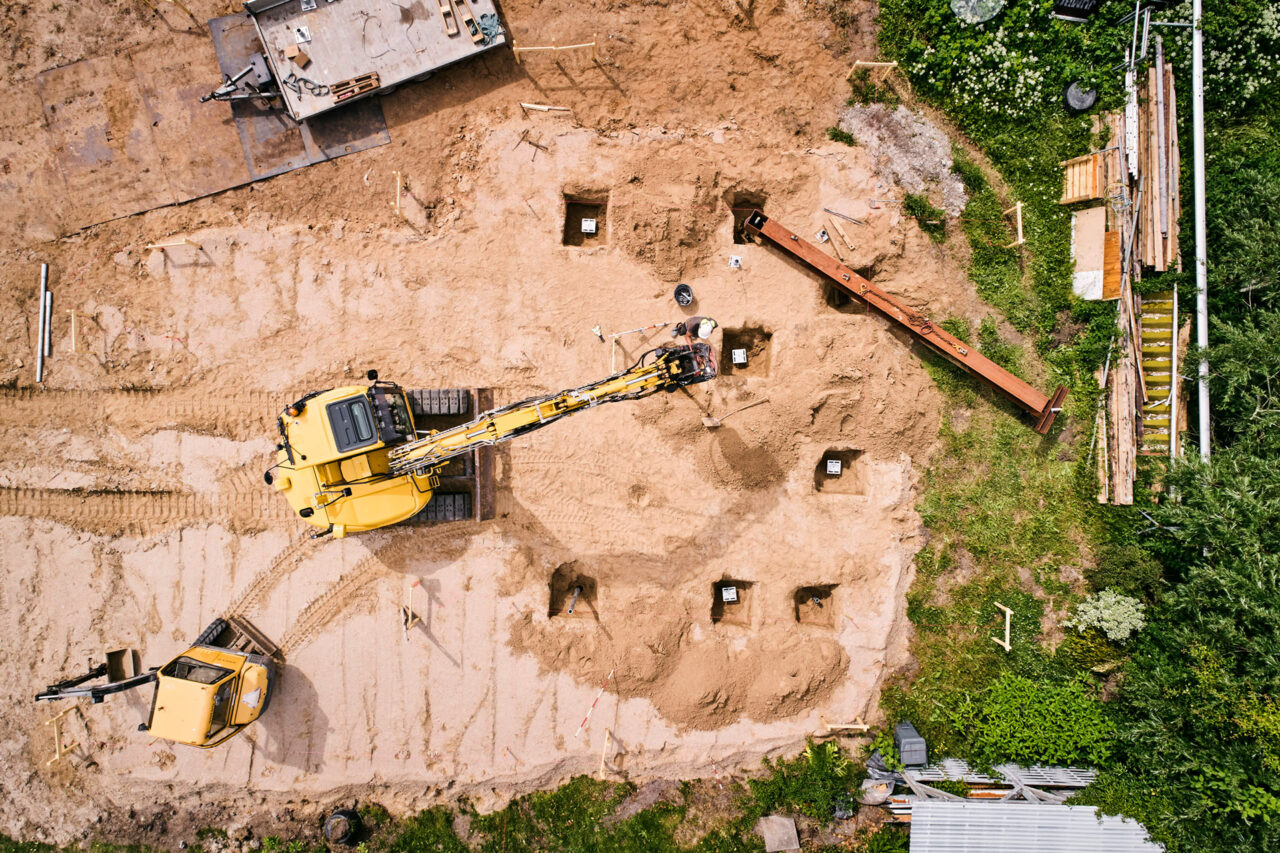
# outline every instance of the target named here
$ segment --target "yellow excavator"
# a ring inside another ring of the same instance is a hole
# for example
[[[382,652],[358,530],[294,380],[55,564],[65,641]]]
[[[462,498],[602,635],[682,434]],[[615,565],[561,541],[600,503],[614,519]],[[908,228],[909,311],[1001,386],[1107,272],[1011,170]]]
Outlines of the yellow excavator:
[[[278,648],[245,619],[229,616],[215,620],[198,637],[191,647],[161,667],[137,674],[136,654],[129,649],[107,652],[107,661],[80,675],[50,686],[35,697],[36,701],[88,697],[95,705],[112,694],[154,683],[156,687],[148,720],[138,727],[155,737],[206,749],[222,744],[260,717],[270,702],[277,668],[283,661]]]
[[[369,371],[369,386],[349,386],[309,394],[287,406],[278,419],[279,438],[277,462],[263,477],[283,494],[299,517],[322,530],[314,534],[338,536],[372,530],[412,519],[427,509],[440,482],[441,472],[456,458],[544,427],[568,415],[605,403],[637,399],[707,381],[717,376],[716,357],[707,343],[686,339],[687,343],[659,347],[643,354],[634,366],[594,383],[492,409],[465,423],[442,429],[424,428],[434,414],[453,414],[461,407],[452,402],[466,391],[407,391],[395,383],[378,380],[376,371]]]

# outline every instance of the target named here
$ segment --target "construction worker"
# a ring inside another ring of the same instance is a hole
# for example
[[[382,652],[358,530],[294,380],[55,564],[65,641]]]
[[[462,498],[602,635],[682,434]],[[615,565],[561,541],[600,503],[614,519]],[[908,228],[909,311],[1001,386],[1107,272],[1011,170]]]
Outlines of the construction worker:
[[[693,338],[708,340],[713,332],[718,326],[717,322],[710,317],[694,316],[676,325],[672,332],[672,337],[687,335]]]

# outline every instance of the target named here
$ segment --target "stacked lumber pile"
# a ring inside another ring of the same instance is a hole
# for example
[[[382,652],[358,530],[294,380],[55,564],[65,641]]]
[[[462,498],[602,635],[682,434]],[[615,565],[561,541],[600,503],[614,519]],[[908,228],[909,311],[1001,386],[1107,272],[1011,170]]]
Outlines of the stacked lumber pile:
[[[1107,148],[1064,162],[1063,205],[1101,199],[1107,207],[1102,282],[1099,298],[1118,300],[1116,337],[1107,364],[1097,377],[1104,388],[1104,408],[1098,415],[1094,445],[1097,460],[1100,503],[1132,504],[1138,454],[1176,452],[1179,442],[1167,432],[1184,421],[1179,406],[1186,407],[1170,381],[1178,375],[1179,331],[1170,327],[1177,318],[1151,317],[1161,328],[1143,331],[1144,305],[1133,287],[1147,269],[1157,272],[1180,268],[1178,219],[1181,213],[1180,172],[1175,84],[1172,66],[1164,59],[1161,41],[1156,39],[1155,63],[1144,71],[1136,69],[1126,75],[1127,108],[1095,118],[1095,130],[1109,129]],[[1095,269],[1097,258],[1082,259],[1078,269]],[[1172,304],[1176,293],[1162,296]],[[1079,241],[1088,248],[1098,241]],[[1148,423],[1154,434],[1143,436]],[[1149,390],[1160,399],[1150,401]]]
[[[1138,174],[1146,177],[1138,222],[1138,253],[1143,265],[1161,272],[1178,265],[1178,221],[1181,211],[1179,184],[1179,159],[1173,69],[1166,61],[1148,70],[1146,84],[1140,96],[1138,146]]]

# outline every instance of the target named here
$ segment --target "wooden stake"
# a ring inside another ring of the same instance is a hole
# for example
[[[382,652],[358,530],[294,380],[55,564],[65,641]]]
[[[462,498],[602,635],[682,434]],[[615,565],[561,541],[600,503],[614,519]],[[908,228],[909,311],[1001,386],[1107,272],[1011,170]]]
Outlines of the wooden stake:
[[[148,244],[144,247],[144,250],[164,250],[184,246],[190,246],[202,250],[201,244],[189,238],[182,238],[174,241],[160,243]]]
[[[71,321],[71,334],[72,352],[74,353],[78,352],[77,323],[76,312],[73,308],[69,310]]]
[[[998,602],[994,602],[996,606],[1005,612],[1005,636],[1003,641],[997,638],[991,638],[996,644],[1000,646],[1008,653],[1011,649],[1011,619],[1012,611],[1008,608]]]
[[[1022,206],[1022,202],[1018,201],[1013,208],[1004,211],[1004,215],[1007,216],[1011,213],[1015,213],[1015,221],[1016,239],[1004,248],[1010,248],[1023,245],[1025,241],[1023,233]]]
[[[537,52],[550,51],[557,60],[560,51],[591,48],[592,54],[592,60],[596,61],[597,55],[596,51],[597,45],[594,35],[592,42],[561,46],[557,45],[526,47],[516,47],[512,41],[512,50],[517,63],[521,63],[520,54],[527,52]]]
[[[67,708],[44,723],[45,726],[53,725],[55,742],[55,755],[45,762],[45,766],[49,766],[62,758],[79,745],[74,743],[64,744],[62,740],[62,732],[61,727],[63,718],[72,712],[80,710],[79,706],[74,705]]]
[[[834,223],[829,218],[827,221],[827,229],[830,242],[838,259],[843,263],[845,262],[846,258],[837,241],[833,235]]]
[[[853,244],[838,221],[833,218],[829,218],[828,222],[833,225],[836,231],[852,253],[855,249]]]
[[[402,180],[400,170],[394,171],[395,181],[395,198],[394,207],[396,216],[401,218],[401,198]]]

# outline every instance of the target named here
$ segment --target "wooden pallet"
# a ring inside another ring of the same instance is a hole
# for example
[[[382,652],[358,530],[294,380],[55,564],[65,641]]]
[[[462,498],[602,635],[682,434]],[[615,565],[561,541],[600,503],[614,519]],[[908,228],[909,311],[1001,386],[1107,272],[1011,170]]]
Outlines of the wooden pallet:
[[[1064,167],[1064,186],[1060,204],[1069,204],[1101,198],[1104,185],[1101,173],[1102,157],[1100,151],[1065,161],[1060,164]]]

